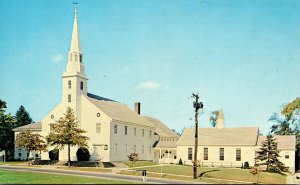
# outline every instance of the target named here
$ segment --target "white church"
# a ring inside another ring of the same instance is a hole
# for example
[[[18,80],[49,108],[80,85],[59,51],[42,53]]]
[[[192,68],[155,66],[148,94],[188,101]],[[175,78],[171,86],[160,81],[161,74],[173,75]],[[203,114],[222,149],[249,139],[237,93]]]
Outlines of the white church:
[[[184,164],[192,164],[194,147],[194,128],[186,128],[180,137],[163,123],[157,119],[146,116],[140,114],[141,104],[136,102],[133,110],[120,102],[88,93],[88,78],[84,70],[84,59],[80,43],[77,16],[77,9],[75,6],[75,11],[72,36],[66,69],[62,76],[62,101],[39,122],[15,128],[15,136],[22,130],[28,129],[38,133],[45,137],[50,133],[50,124],[62,117],[68,106],[73,109],[79,122],[79,127],[88,132],[86,134],[90,139],[88,143],[88,148],[91,155],[90,161],[112,162],[128,160],[127,155],[133,152],[139,153],[139,160],[147,160],[162,163],[178,163],[180,159]],[[216,127],[212,128],[199,128],[198,157],[200,164],[210,166],[227,166],[231,167],[240,166],[246,162],[253,166],[255,156],[264,137],[259,135],[259,127],[244,127],[224,128],[224,116],[222,112],[218,118]],[[281,157],[280,160],[293,172],[295,168],[295,136],[276,136]],[[29,154],[22,148],[15,148],[15,159],[25,160]],[[49,152],[37,152],[32,155],[43,160],[49,160]],[[59,160],[63,161],[67,161],[67,149],[59,150]],[[77,160],[76,153],[79,147],[71,147],[71,160]],[[51,146],[48,151],[53,150]]]

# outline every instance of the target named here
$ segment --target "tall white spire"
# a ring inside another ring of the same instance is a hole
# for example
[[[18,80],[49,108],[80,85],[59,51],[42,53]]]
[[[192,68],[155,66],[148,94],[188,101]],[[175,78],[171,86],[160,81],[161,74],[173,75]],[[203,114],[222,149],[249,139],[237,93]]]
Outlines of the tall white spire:
[[[77,11],[77,6],[75,3],[74,12],[74,19],[73,28],[72,37],[70,49],[70,52],[81,52],[80,43],[78,28]]]

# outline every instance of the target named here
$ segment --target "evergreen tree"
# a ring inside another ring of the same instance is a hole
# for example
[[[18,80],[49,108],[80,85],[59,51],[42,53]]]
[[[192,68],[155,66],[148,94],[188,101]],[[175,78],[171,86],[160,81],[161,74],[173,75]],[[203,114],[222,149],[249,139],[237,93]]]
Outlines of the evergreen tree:
[[[48,143],[52,146],[56,146],[56,148],[63,149],[67,144],[68,148],[68,164],[69,168],[71,166],[70,155],[70,147],[72,146],[87,147],[87,140],[89,140],[88,136],[81,135],[87,132],[77,127],[78,122],[75,117],[74,112],[70,107],[68,107],[64,116],[59,119],[59,120],[52,124],[50,124],[50,133],[46,138]]]
[[[25,109],[23,105],[21,105],[17,111],[15,115],[16,120],[16,124],[15,127],[19,127],[24,125],[31,124],[33,122],[32,119],[29,114]]]
[[[29,155],[28,156],[28,165],[30,165],[30,161],[29,160],[31,151],[46,151],[46,147],[47,148],[44,140],[42,136],[37,133],[32,133],[32,131],[28,130],[22,130],[16,137],[16,141],[15,143],[17,148],[22,148],[22,147],[26,149]]]
[[[267,135],[266,140],[262,142],[260,149],[260,151],[258,151],[258,155],[256,159],[256,160],[260,161],[260,164],[258,165],[263,165],[261,164],[267,165],[267,171],[274,172],[280,172],[283,166],[283,163],[279,161],[278,156],[279,158],[279,152],[277,149],[277,144],[276,140],[271,134]]]
[[[14,156],[14,134],[12,130],[14,127],[15,121],[14,117],[10,114],[6,114],[5,112],[7,107],[5,101],[2,101],[0,98],[0,151],[3,150],[5,150],[6,154],[6,160],[13,160]]]

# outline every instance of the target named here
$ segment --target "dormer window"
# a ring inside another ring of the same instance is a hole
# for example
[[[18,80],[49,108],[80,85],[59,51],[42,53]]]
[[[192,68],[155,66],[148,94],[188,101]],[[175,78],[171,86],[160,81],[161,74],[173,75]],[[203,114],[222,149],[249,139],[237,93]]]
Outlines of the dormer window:
[[[69,80],[68,83],[68,88],[71,89],[71,80]]]
[[[83,82],[81,80],[80,85],[80,89],[83,90]]]

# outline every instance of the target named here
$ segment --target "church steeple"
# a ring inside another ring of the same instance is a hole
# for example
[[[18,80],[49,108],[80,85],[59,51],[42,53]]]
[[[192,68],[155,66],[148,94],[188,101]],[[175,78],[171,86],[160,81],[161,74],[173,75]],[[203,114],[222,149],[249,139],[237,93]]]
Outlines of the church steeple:
[[[84,77],[85,78],[87,78],[84,72],[83,58],[83,54],[80,46],[80,42],[78,24],[78,22],[77,7],[75,3],[74,12],[74,18],[72,35],[69,53],[68,62],[66,72],[69,73],[73,73],[78,74]]]
[[[80,106],[81,95],[87,96],[87,82],[88,78],[85,74],[84,69],[83,54],[80,46],[80,42],[78,24],[78,17],[77,13],[78,13],[76,4],[75,3],[74,12],[74,19],[73,26],[72,35],[69,53],[68,56],[68,60],[66,69],[62,77],[63,79],[63,101],[68,105],[69,105],[78,111]]]
[[[78,27],[77,12],[77,7],[75,3],[74,14],[74,20],[73,27],[72,38],[70,48],[70,52],[79,52],[79,53],[81,52],[80,43],[79,35],[78,31]]]

